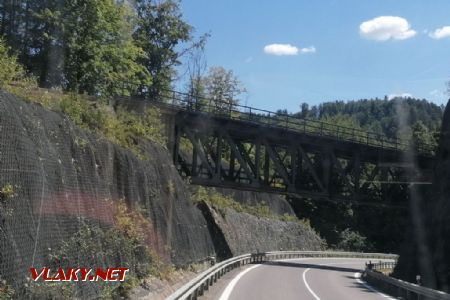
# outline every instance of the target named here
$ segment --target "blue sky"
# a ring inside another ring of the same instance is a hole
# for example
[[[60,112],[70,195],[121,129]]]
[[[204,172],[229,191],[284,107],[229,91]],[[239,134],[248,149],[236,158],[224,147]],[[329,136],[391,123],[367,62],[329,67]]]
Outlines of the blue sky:
[[[428,99],[438,104],[447,103],[446,83],[450,78],[450,26],[450,4],[448,0],[417,1],[387,0],[370,1],[366,0],[288,0],[278,1],[256,0],[183,0],[181,6],[184,19],[196,28],[196,34],[211,32],[206,48],[206,58],[208,66],[220,66],[233,70],[249,91],[242,102],[250,105],[272,110],[285,109],[298,112],[300,103],[306,102],[312,105],[327,101],[382,97],[397,94],[410,94],[415,97]]]

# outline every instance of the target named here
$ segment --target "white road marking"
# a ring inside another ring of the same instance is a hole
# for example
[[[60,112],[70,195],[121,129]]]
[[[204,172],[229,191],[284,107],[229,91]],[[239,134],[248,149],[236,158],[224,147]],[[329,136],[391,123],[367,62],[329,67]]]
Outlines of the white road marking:
[[[310,269],[311,268],[307,268],[303,273],[303,280],[305,285],[308,290],[316,300],[320,300],[320,299],[314,292],[310,287],[308,283],[307,282],[306,278],[306,274]]]
[[[361,280],[360,278],[362,273],[358,272],[357,271],[354,275],[354,277],[358,283],[362,284],[366,288],[382,297],[386,298],[390,300],[397,300],[385,294],[380,292]],[[320,300],[320,298],[314,292],[311,288],[307,282],[306,277],[306,273],[312,268],[307,268],[303,273],[303,280],[306,287],[311,294],[315,299],[316,300]],[[352,264],[360,264],[358,263],[351,263],[345,262],[343,263],[338,263],[318,264],[321,266],[334,265],[347,264],[351,265]]]
[[[354,277],[358,283],[362,284],[365,287],[371,291],[375,293],[376,293],[382,297],[392,300],[396,300],[396,298],[394,298],[383,293],[382,293],[369,285],[360,279],[361,278],[361,274],[360,272],[356,272],[354,275]]]
[[[262,266],[259,264],[254,266],[253,266],[244,270],[235,277],[230,282],[221,295],[219,300],[228,300],[234,288],[237,283],[244,275],[257,267]],[[361,284],[372,292],[376,293],[382,297],[391,300],[397,300],[389,296],[380,292],[366,283],[360,279],[361,275],[361,272],[357,272],[353,275],[357,282]],[[307,268],[302,275],[304,284],[308,290],[315,300],[322,300],[314,292],[309,285],[306,279],[306,273],[312,268]],[[318,265],[324,266],[328,265],[351,264],[358,264],[356,263],[351,263],[345,262],[343,263],[320,264]],[[287,259],[279,260],[277,261],[300,260],[308,260],[313,258],[298,258],[296,259]],[[331,259],[337,259],[335,258],[328,258]],[[324,259],[329,259],[327,258],[321,258]]]
[[[259,264],[257,265],[256,265],[246,269],[237,275],[228,285],[224,291],[221,295],[219,299],[220,300],[228,300],[230,295],[233,290],[233,289],[237,283],[240,279],[242,277],[248,272],[260,266]]]

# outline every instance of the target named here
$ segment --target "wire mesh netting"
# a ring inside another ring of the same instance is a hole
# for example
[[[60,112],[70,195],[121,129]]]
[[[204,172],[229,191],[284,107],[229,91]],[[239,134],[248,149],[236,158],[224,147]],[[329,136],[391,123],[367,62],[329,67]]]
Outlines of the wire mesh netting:
[[[0,282],[14,291],[14,298],[73,297],[87,299],[103,296],[116,287],[117,283],[104,283],[82,282],[53,285],[46,282],[36,283],[31,281],[29,268],[85,267],[89,268],[130,267],[130,276],[138,277],[147,276],[158,260],[180,264],[194,262],[213,254],[214,250],[203,217],[189,202],[189,195],[167,156],[166,150],[148,143],[149,159],[145,161],[139,160],[131,152],[76,127],[63,115],[45,110],[37,105],[29,104],[0,91]]]

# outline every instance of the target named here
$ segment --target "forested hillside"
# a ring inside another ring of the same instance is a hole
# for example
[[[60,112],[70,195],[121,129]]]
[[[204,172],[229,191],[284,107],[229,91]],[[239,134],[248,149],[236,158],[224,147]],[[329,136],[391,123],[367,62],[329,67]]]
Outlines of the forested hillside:
[[[409,200],[408,190],[400,185],[385,185],[380,194],[374,190],[370,197],[381,204],[388,203],[388,207],[367,206],[333,203],[326,203],[309,200],[298,201],[298,199],[292,199],[292,204],[301,217],[307,217],[311,220],[311,224],[326,238],[328,243],[339,248],[358,250],[372,250],[388,252],[397,252],[402,240],[403,232],[407,226],[408,214],[406,210],[393,207],[390,205]],[[342,101],[328,102],[310,107],[305,102],[301,106],[301,111],[293,115],[298,117],[325,121],[333,124],[375,132],[384,135],[389,138],[408,138],[437,147],[444,108],[428,101],[423,99],[405,98],[395,98],[390,100],[386,97],[385,99],[365,99],[346,102]]]
[[[299,117],[326,121],[335,124],[358,128],[384,135],[389,138],[408,138],[413,137],[415,140],[436,146],[440,128],[444,106],[439,106],[424,99],[406,98],[397,98],[389,99],[386,97],[383,99],[365,99],[350,101],[344,101],[326,102],[311,107],[306,103],[301,104],[301,111],[294,114]],[[400,130],[400,115],[406,116],[405,125]]]

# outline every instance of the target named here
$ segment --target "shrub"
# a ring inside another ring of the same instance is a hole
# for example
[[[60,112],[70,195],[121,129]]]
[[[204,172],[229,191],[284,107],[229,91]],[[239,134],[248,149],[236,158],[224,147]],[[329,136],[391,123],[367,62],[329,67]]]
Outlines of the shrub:
[[[4,40],[0,38],[0,88],[3,88],[6,84],[10,84],[11,82],[24,78],[25,72],[21,65],[17,61],[17,57],[10,54],[10,48],[6,46]]]
[[[114,225],[108,228],[103,228],[96,224],[91,224],[85,220],[81,220],[80,229],[67,240],[61,242],[59,246],[54,249],[49,249],[47,266],[51,269],[87,266],[94,269],[115,266],[125,267],[131,269],[124,282],[92,282],[103,298],[126,297],[131,289],[139,284],[140,280],[150,276],[168,279],[172,273],[173,268],[163,261],[152,249],[147,237],[149,233],[151,224],[147,218],[138,210],[132,210],[127,207],[124,201],[115,204]],[[31,298],[46,299],[55,299],[61,297],[68,299],[74,298],[78,287],[76,282],[70,282],[63,284],[49,284],[45,282],[29,282],[24,293]]]
[[[15,291],[10,285],[9,286],[5,280],[1,280],[1,276],[0,279],[0,300],[7,300],[12,299],[15,293]]]
[[[77,125],[81,127],[95,131],[101,130],[105,125],[107,117],[105,113],[98,108],[96,103],[88,100],[82,96],[77,95],[73,94],[69,94],[61,98],[59,105],[61,111],[65,114]]]
[[[7,184],[0,188],[0,216],[7,217],[12,217],[14,212],[14,210],[11,206],[8,200],[9,200],[17,196],[14,186],[11,185],[11,184]]]
[[[9,50],[0,38],[0,87],[30,102],[38,103],[48,109],[62,112],[66,115],[78,126],[101,135],[110,141],[118,144],[130,150],[141,159],[147,159],[146,154],[139,145],[141,140],[150,140],[163,146],[166,144],[166,139],[163,133],[163,126],[159,109],[155,108],[148,108],[141,114],[129,112],[120,108],[116,113],[108,105],[106,99],[92,97],[80,94],[70,93],[66,94],[56,90],[48,90],[39,88],[34,78],[26,76],[22,66],[17,61],[15,56],[8,54]]]
[[[347,251],[354,251],[361,252],[367,249],[368,247],[366,243],[366,237],[362,236],[362,235],[355,231],[353,231],[348,228],[346,229],[340,233],[340,239],[337,248],[340,249]]]
[[[10,184],[5,184],[0,190],[0,200],[3,201],[7,201],[5,200],[11,198],[15,196],[15,192],[14,187]]]

